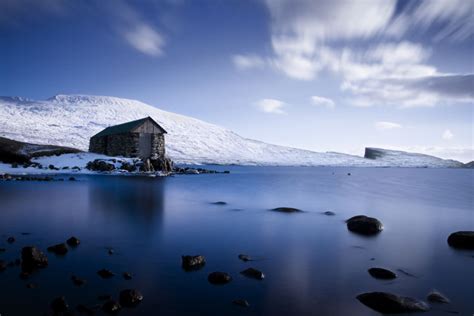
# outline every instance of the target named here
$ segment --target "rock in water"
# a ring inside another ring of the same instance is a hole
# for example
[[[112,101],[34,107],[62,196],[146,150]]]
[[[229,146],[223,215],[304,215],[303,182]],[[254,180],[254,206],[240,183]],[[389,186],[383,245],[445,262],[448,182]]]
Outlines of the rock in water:
[[[208,275],[208,281],[212,284],[224,284],[229,283],[232,279],[232,277],[228,274],[224,272],[213,272]]]
[[[369,293],[365,293],[357,296],[358,300],[365,305],[374,310],[381,313],[392,314],[404,313],[417,312],[427,312],[430,308],[428,304],[420,300],[414,298],[399,296],[394,294],[383,292],[371,292]]]
[[[444,304],[450,303],[450,300],[444,295],[438,291],[436,290],[432,290],[428,295],[427,297],[428,301],[433,302],[442,303],[446,303]]]
[[[6,270],[7,266],[7,262],[3,261],[4,260],[0,260],[0,272]]]
[[[474,231],[459,231],[451,234],[448,238],[448,243],[451,247],[461,249],[474,249]]]
[[[76,247],[77,246],[80,244],[80,240],[77,238],[73,236],[74,237],[70,237],[67,241],[67,244],[72,247]]]
[[[22,260],[21,258],[22,266],[23,268],[28,270],[36,268],[43,268],[47,266],[48,264],[48,260],[46,255],[35,247],[27,246],[29,247],[24,247],[22,250]]]
[[[98,271],[97,274],[103,278],[110,278],[114,276],[115,274],[109,270],[106,269],[102,269]]]
[[[201,268],[205,265],[205,257],[201,255],[192,256],[188,255],[184,255],[186,256],[182,256],[182,268],[187,271],[196,270],[200,269]]]
[[[56,253],[54,254],[58,255],[65,255],[68,251],[68,249],[66,245],[67,244],[61,243],[59,244],[58,244],[51,246],[46,249],[50,252]]]
[[[236,305],[243,307],[249,307],[250,305],[247,300],[241,299],[237,299],[232,302],[235,306]]]
[[[265,279],[265,275],[260,271],[256,269],[252,268],[249,268],[245,270],[240,272],[243,275],[247,277],[256,279],[261,280]]]
[[[330,211],[326,211],[322,214],[329,216],[333,216],[336,214],[334,212]]]
[[[131,280],[132,278],[132,277],[131,273],[128,272],[124,272],[122,275],[125,280]]]
[[[82,304],[80,304],[76,306],[76,310],[81,314],[90,315],[94,315],[95,313],[94,309],[88,307]]]
[[[9,237],[7,240],[8,243],[14,243],[15,242],[15,238],[13,237]]]
[[[50,306],[54,313],[60,315],[62,315],[68,312],[69,310],[69,306],[67,302],[66,301],[64,296],[56,298],[51,302]]]
[[[102,309],[105,313],[112,314],[117,314],[121,309],[121,305],[117,302],[113,300],[110,300],[103,304]]]
[[[87,282],[87,281],[78,277],[74,275],[71,278],[71,279],[76,286],[82,286],[86,284]]]
[[[239,253],[238,258],[241,260],[245,262],[250,261],[253,259],[249,256],[244,254],[240,254]]]
[[[397,277],[395,273],[389,270],[381,268],[370,268],[368,271],[371,276],[378,279],[385,279],[387,280],[394,279]]]
[[[360,215],[349,218],[346,222],[348,230],[352,232],[368,236],[375,235],[383,230],[383,226],[381,222],[376,218],[368,217],[364,215]]]
[[[218,205],[227,205],[227,202],[222,201],[219,201],[215,202],[211,203],[211,204]]]
[[[296,208],[288,207],[278,207],[270,210],[283,213],[295,213],[304,212],[301,210]]]
[[[119,300],[121,305],[125,307],[134,307],[138,305],[143,299],[143,295],[138,291],[133,289],[127,289],[120,292]]]

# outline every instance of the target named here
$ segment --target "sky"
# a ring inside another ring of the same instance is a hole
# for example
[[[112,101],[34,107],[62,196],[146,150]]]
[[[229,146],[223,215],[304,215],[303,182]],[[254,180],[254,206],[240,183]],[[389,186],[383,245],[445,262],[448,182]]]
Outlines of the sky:
[[[371,146],[419,152],[468,162],[474,160],[474,61],[474,0],[359,0],[220,0],[164,0],[158,1],[94,0],[73,1],[55,0],[0,0],[0,95],[45,99],[57,94],[84,94],[114,96],[139,100],[165,110],[195,117],[230,129],[245,137],[276,144],[320,151],[336,151],[362,155],[364,147]]]

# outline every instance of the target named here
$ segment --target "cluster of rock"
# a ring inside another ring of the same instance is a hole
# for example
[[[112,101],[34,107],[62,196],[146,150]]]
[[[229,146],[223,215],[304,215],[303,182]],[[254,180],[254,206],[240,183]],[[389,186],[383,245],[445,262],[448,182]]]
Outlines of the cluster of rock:
[[[97,299],[105,301],[103,304],[92,307],[88,307],[82,304],[76,305],[76,310],[81,314],[92,315],[96,313],[96,309],[101,309],[106,313],[111,314],[115,314],[120,311],[123,307],[128,308],[136,307],[143,299],[143,295],[137,289],[125,289],[119,292],[118,300],[114,300],[111,295],[103,295]],[[41,269],[47,268],[49,263],[48,256],[35,246],[27,246],[22,248],[21,253],[21,259],[17,259],[13,262],[7,263],[0,259],[0,272],[4,271],[10,266],[21,266],[20,279],[29,279],[32,274]],[[68,247],[75,248],[79,246],[81,242],[79,239],[73,236],[62,243],[55,244],[47,248],[48,252],[54,253],[55,255],[62,256],[68,254]],[[74,314],[64,296],[60,296],[53,299],[50,304],[50,308],[53,315],[72,315]],[[75,286],[82,287],[87,283],[87,281],[73,274],[70,279]],[[116,275],[108,269],[101,269],[96,273],[101,277],[107,279]],[[124,272],[122,276],[126,280],[130,280],[133,276],[128,272]],[[17,240],[12,236],[7,239],[8,244],[12,244]],[[26,287],[32,289],[38,286],[34,283],[28,283]],[[4,252],[6,249],[0,247],[0,252]],[[27,235],[30,233],[22,233],[22,235]]]
[[[35,175],[30,176],[18,175],[4,174],[0,174],[0,180],[7,181],[38,181],[42,182],[57,181],[66,181],[64,180],[72,181],[76,181],[76,178],[72,176],[64,178],[60,177],[43,176]]]
[[[188,271],[194,271],[202,269],[205,265],[206,261],[205,257],[201,255],[182,255],[182,266],[183,270]],[[233,280],[232,276],[226,272],[219,271],[215,271],[208,274],[208,283],[215,285],[223,285],[228,283]],[[265,277],[264,273],[257,269],[251,267],[239,272],[245,277],[259,280],[263,280]],[[232,301],[233,304],[244,307],[249,307],[250,305],[247,300],[239,298]],[[241,260],[245,262],[252,260],[250,256],[243,254],[239,254],[238,257]]]

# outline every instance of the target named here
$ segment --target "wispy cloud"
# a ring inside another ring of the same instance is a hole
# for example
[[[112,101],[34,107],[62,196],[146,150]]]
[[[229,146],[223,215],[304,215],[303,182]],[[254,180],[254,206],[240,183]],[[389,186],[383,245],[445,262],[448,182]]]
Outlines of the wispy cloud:
[[[375,128],[380,131],[396,129],[402,128],[402,125],[397,123],[385,121],[379,121],[374,124]]]
[[[311,99],[312,104],[316,106],[326,107],[327,108],[331,108],[331,109],[335,107],[335,102],[331,99],[325,97],[317,96],[312,96]]]
[[[261,68],[265,66],[265,62],[264,59],[256,55],[233,55],[232,57],[232,61],[236,68],[243,70],[257,68]]]
[[[161,56],[163,53],[163,49],[165,42],[163,37],[157,30],[153,29],[150,25],[139,23],[138,24],[131,26],[127,29],[123,31],[123,35],[130,45],[139,51],[145,54],[153,56]]]
[[[454,135],[449,129],[446,129],[442,134],[442,139],[445,140],[449,140],[453,139]]]
[[[285,111],[282,109],[285,107],[285,103],[279,100],[275,99],[262,99],[256,103],[256,106],[262,111],[266,113],[279,114],[285,114]]]

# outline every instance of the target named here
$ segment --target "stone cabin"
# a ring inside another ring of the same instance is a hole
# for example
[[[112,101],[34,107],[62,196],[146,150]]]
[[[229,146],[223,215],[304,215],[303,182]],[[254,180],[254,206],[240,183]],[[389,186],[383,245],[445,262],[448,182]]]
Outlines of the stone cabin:
[[[90,138],[89,151],[110,156],[138,157],[144,160],[149,159],[158,159],[163,160],[165,157],[165,140],[164,136],[167,132],[156,122],[150,117],[141,119],[113,126],[108,127]]]

